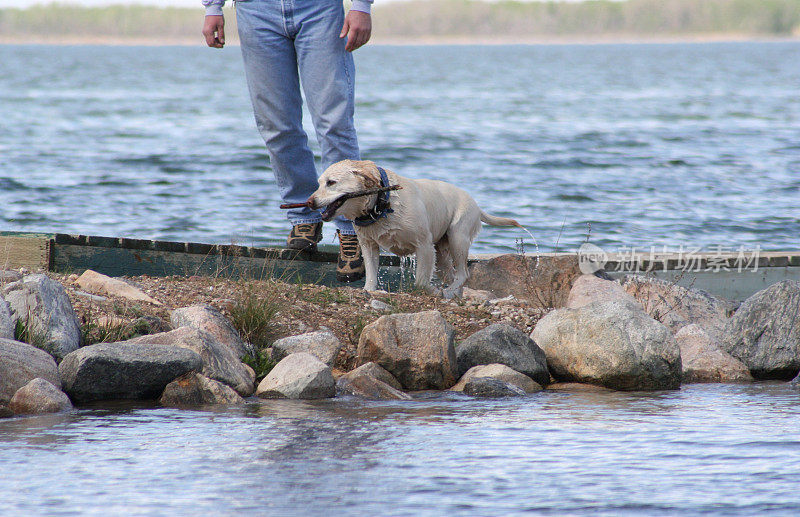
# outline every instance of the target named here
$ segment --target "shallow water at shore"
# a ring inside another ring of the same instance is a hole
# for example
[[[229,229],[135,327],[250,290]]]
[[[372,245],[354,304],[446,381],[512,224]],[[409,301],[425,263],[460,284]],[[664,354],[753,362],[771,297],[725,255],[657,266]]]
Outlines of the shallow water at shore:
[[[517,218],[534,233],[543,251],[577,248],[590,232],[592,241],[608,249],[633,246],[727,248],[796,249],[800,232],[800,96],[800,42],[626,45],[367,47],[357,52],[357,124],[363,156],[407,176],[444,179],[466,188],[488,212]],[[0,75],[0,109],[5,125],[0,138],[0,230],[61,232],[258,245],[282,243],[287,229],[263,147],[253,121],[237,47],[214,51],[197,47],[0,46],[0,61],[9,73]],[[514,252],[518,231],[485,227],[472,249],[476,252]],[[330,227],[324,242],[333,242]]]
[[[184,411],[154,407],[128,406],[85,408],[68,414],[0,420],[0,514],[164,514],[257,512],[270,514],[415,515],[501,515],[527,513],[586,515],[654,514],[659,515],[795,515],[800,498],[800,394],[785,383],[759,383],[751,385],[689,385],[676,392],[640,393],[572,393],[544,392],[520,399],[478,400],[455,396],[389,403],[336,400],[313,402],[281,401],[253,402],[244,408],[213,411]]]

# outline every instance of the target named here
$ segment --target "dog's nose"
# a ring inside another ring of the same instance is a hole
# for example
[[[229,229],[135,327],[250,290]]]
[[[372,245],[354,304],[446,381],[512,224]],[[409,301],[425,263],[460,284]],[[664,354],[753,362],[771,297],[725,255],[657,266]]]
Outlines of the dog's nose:
[[[316,209],[315,203],[316,203],[315,199],[313,195],[311,195],[307,200],[306,202],[307,206],[311,209]]]

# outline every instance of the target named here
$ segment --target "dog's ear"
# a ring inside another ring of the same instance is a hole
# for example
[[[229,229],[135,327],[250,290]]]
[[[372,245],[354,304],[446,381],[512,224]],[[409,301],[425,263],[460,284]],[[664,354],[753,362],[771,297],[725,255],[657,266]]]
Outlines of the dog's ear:
[[[375,172],[359,168],[360,169],[353,169],[353,174],[360,178],[362,182],[365,189],[375,188],[380,186],[380,178],[376,170]]]

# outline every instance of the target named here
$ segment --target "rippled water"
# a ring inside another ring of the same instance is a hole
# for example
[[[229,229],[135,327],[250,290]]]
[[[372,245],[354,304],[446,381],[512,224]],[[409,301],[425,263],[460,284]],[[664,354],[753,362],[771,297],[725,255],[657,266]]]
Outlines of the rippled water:
[[[796,515],[800,497],[800,393],[782,382],[748,385],[689,385],[679,391],[654,393],[541,393],[520,399],[489,401],[456,397],[389,403],[337,400],[317,402],[267,401],[225,411],[188,411],[141,407],[82,409],[66,415],[26,417],[0,421],[0,514],[231,514],[243,511],[268,515],[503,515],[524,513],[584,515]]]
[[[536,236],[544,250],[576,248],[590,231],[592,240],[604,247],[684,245],[797,249],[800,223],[800,42],[650,45],[544,46],[370,47],[358,51],[357,122],[363,155],[407,176],[444,179],[462,185],[490,212],[518,217]],[[14,46],[0,46],[0,116],[0,229],[63,232],[245,244],[275,244],[283,241],[286,226],[262,143],[253,123],[238,49]],[[520,234],[514,230],[485,228],[472,249],[477,252],[509,251]]]

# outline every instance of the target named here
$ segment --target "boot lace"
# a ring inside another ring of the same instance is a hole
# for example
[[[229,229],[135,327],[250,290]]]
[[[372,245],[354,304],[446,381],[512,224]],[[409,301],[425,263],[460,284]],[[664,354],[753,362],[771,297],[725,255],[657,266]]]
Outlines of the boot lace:
[[[300,235],[305,234],[313,234],[315,229],[315,224],[311,223],[305,223],[296,225],[296,233]]]
[[[340,248],[342,255],[349,258],[353,258],[358,256],[360,249],[356,235],[345,235],[339,234]]]

